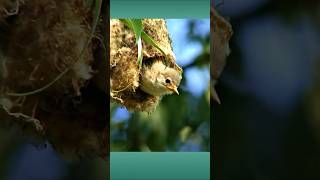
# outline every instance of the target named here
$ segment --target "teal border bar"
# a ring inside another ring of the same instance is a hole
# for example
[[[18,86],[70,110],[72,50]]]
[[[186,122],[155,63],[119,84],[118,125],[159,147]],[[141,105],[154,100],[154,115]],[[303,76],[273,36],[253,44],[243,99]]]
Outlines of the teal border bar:
[[[111,18],[171,18],[180,18],[182,19],[191,18],[195,19],[200,18],[210,18],[210,0],[110,0],[110,14]]]
[[[149,152],[145,153],[137,152],[111,152],[110,169],[110,180],[210,180],[210,152],[198,152],[194,153],[188,152],[173,152],[175,153],[167,152]]]

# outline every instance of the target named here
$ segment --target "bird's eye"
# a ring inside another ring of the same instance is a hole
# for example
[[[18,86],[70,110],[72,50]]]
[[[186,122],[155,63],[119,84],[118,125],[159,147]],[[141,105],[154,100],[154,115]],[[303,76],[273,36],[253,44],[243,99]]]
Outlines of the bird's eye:
[[[168,85],[169,83],[170,85],[171,81],[170,79],[166,79],[165,81]]]

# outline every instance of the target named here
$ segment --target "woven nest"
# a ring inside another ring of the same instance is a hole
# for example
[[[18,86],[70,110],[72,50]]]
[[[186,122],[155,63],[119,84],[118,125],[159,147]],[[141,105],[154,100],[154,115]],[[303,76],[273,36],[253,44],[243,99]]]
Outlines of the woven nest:
[[[94,54],[103,44],[94,40],[86,46],[91,34],[91,25],[93,20],[91,8],[83,0],[65,1],[56,0],[50,1],[40,0],[6,1],[2,0],[0,4],[0,110],[0,124],[5,127],[15,124],[19,124],[21,128],[28,131],[35,137],[44,140],[48,140],[59,153],[68,156],[97,156],[106,157],[108,150],[107,142],[108,136],[106,131],[107,125],[103,108],[104,104],[97,95],[99,91],[90,80],[101,73],[94,69],[96,65]],[[104,97],[104,93],[99,94]]]
[[[150,95],[142,91],[139,87],[140,71],[137,59],[138,59],[138,54],[137,45],[135,42],[135,36],[132,30],[127,27],[120,21],[116,19],[112,19],[110,23],[110,95],[112,100],[133,111],[150,111],[154,109],[160,101],[161,97]],[[153,46],[142,41],[143,53],[143,63],[157,59],[163,60],[168,65],[175,68],[180,69],[176,64],[174,55],[165,20],[161,19],[145,19],[143,22],[144,31],[157,42],[160,47],[167,53],[167,60],[165,57],[160,51]]]

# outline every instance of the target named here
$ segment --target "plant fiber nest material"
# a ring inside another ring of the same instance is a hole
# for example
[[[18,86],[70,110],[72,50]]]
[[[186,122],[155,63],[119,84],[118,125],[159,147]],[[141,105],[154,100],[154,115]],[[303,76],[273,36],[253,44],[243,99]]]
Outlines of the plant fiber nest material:
[[[161,97],[149,95],[139,88],[140,72],[138,61],[138,53],[136,41],[134,33],[131,29],[127,27],[118,19],[111,19],[110,26],[110,95],[112,100],[133,111],[146,111],[148,112],[154,110],[161,99]],[[161,19],[143,19],[143,31],[155,40],[162,49],[166,52],[167,58],[155,47],[142,41],[143,53],[143,64],[155,60],[162,60],[169,66],[179,69],[175,62],[175,59],[165,20]]]
[[[107,120],[105,119],[103,107],[104,103],[98,100],[100,98],[91,94],[95,89],[91,81],[92,77],[98,74],[93,67],[96,62],[94,58],[94,52],[99,45],[93,41],[86,47],[86,43],[90,37],[93,12],[84,0],[65,1],[55,0],[50,1],[44,0],[28,0],[18,1],[0,1],[0,8],[0,124],[5,127],[17,124],[37,138],[43,141],[48,140],[60,155],[71,156],[95,156],[106,157],[108,152],[107,139]],[[40,89],[51,82],[53,85]],[[15,13],[7,13],[14,12],[15,8],[19,8]]]

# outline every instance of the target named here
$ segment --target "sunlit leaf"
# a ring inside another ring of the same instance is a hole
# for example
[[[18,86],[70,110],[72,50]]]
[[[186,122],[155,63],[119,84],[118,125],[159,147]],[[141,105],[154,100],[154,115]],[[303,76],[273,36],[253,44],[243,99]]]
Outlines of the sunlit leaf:
[[[167,56],[167,55],[163,49],[158,45],[154,39],[144,32],[142,32],[141,35],[143,39],[146,43],[150,44],[155,47],[164,55],[166,59],[168,59]]]
[[[142,58],[143,60],[142,51],[143,50],[142,47],[141,34],[143,29],[142,20],[140,19],[120,19],[120,21],[121,21],[125,24],[131,29],[132,29],[135,35],[136,41],[138,48],[138,62],[140,69],[142,65]]]

